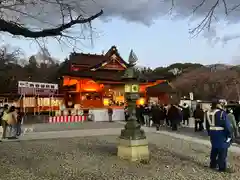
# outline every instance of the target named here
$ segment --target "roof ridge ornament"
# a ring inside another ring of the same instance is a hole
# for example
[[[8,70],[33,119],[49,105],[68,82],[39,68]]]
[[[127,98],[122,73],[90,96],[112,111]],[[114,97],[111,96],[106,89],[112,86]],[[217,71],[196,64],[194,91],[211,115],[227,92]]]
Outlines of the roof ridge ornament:
[[[132,48],[129,55],[129,57],[128,61],[130,66],[135,66],[138,60],[137,56],[136,55],[133,51]]]
[[[139,79],[139,78],[135,72],[135,67],[134,67],[136,64],[138,59],[136,55],[133,51],[132,49],[131,52],[130,52],[128,61],[129,63],[128,67],[125,72],[122,78],[127,80],[128,78],[128,80],[133,79]]]

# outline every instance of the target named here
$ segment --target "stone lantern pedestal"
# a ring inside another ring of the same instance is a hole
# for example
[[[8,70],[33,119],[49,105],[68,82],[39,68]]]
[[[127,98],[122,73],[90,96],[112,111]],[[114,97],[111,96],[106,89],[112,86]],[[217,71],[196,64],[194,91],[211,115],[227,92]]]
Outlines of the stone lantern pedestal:
[[[146,139],[134,140],[128,140],[119,138],[118,153],[118,157],[121,157],[119,158],[124,159],[132,161],[149,161],[149,154],[148,143]]]
[[[130,115],[128,119],[124,129],[122,131],[121,129],[121,134],[118,139],[118,151],[117,155],[122,159],[124,159],[132,161],[149,161],[149,151],[148,144],[145,133],[141,128],[141,125],[137,122],[136,113],[136,102],[139,98],[139,85],[137,81],[137,79],[134,75],[134,71],[133,66],[135,65],[132,65],[126,70],[123,78],[126,82],[125,87],[125,98],[127,102],[128,106],[128,110]]]

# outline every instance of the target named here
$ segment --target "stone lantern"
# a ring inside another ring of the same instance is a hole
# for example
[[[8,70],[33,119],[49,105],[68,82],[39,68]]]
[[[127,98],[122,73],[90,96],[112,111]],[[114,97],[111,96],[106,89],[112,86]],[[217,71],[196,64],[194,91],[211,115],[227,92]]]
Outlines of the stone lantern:
[[[126,124],[124,129],[122,130],[121,131],[121,135],[119,136],[118,153],[118,157],[132,161],[143,161],[141,160],[148,161],[149,159],[149,152],[148,143],[146,138],[145,133],[141,128],[141,125],[137,122],[136,113],[136,102],[139,98],[140,97],[139,92],[139,85],[138,78],[135,74],[134,66],[135,66],[136,61],[130,61],[129,59],[129,67],[125,72],[124,77],[123,75],[123,80],[125,83],[125,101],[126,99],[128,105],[129,117]]]

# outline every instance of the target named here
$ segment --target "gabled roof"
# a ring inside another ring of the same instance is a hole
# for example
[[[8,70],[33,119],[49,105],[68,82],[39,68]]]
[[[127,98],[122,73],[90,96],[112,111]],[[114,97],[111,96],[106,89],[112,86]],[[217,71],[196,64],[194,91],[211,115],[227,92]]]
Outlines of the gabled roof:
[[[153,94],[164,93],[168,93],[175,92],[175,88],[167,81],[162,82],[164,83],[160,83],[154,86],[148,87],[146,90],[148,94]]]
[[[69,56],[69,60],[70,60],[72,64],[82,65],[84,66],[88,66],[90,68],[94,66],[96,66],[96,65],[109,60],[109,58],[104,55],[91,54],[77,53],[71,53],[70,58]]]
[[[100,68],[113,61],[113,57],[125,70],[128,66],[128,62],[127,64],[120,55],[116,47],[117,46],[112,46],[105,55],[106,58],[107,56],[108,60],[106,61],[104,61],[91,68],[92,70],[96,70]]]
[[[139,78],[146,81],[150,81],[163,80],[171,80],[172,76],[171,76],[172,74],[169,75],[165,74],[166,75],[162,74],[164,75],[159,75],[149,72],[150,73],[141,74],[140,73]]]
[[[105,56],[110,57],[114,54],[121,58],[121,60],[123,60],[118,51],[116,46],[112,46],[105,55]]]
[[[78,71],[70,71],[70,66],[71,64],[69,60],[67,61],[62,62],[58,70],[58,75],[61,76],[69,76],[78,77],[93,78],[97,80],[117,81],[123,81],[124,70],[119,72],[117,71],[111,72],[113,71],[101,71],[103,70],[95,71],[90,71],[89,69]],[[150,75],[140,75],[138,81],[141,82],[153,82],[157,80],[163,79],[167,79],[167,77],[161,76],[153,77]]]
[[[96,54],[91,54],[77,53],[75,52],[70,54],[69,59],[73,65],[74,64],[75,64],[88,67],[91,69],[94,68],[98,69],[96,68],[100,67],[103,63],[107,63],[111,61],[111,56],[115,54],[119,60],[120,62],[121,63],[125,65],[123,66],[127,66],[128,65],[122,58],[119,54],[117,49],[116,46],[112,46],[105,55],[103,53],[102,55]]]
[[[63,75],[75,77],[90,78],[94,80],[98,80],[111,81],[122,81],[122,77],[124,73],[124,71],[117,72],[105,71],[95,71],[83,70],[85,71],[71,72],[66,73]]]

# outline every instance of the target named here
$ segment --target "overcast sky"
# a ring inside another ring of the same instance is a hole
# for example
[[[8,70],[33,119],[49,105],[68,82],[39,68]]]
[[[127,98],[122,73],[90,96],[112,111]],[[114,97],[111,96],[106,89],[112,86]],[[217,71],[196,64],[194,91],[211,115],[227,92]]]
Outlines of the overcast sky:
[[[131,49],[133,49],[139,60],[139,64],[152,67],[169,65],[176,62],[196,62],[205,64],[218,63],[229,63],[240,64],[239,43],[240,32],[239,19],[240,11],[236,10],[232,12],[226,17],[223,5],[221,4],[216,8],[214,20],[210,31],[204,31],[198,37],[190,38],[189,29],[194,28],[206,15],[217,0],[207,0],[205,4],[192,15],[193,9],[203,0],[179,0],[174,3],[174,11],[169,12],[171,5],[171,0],[98,0],[96,2],[83,0],[84,11],[91,14],[104,8],[104,16],[92,23],[94,29],[93,40],[93,47],[90,40],[78,42],[75,47],[75,51],[81,51],[87,53],[99,53],[106,52],[112,45],[116,45],[123,58],[127,60]],[[26,57],[38,51],[38,46],[30,40],[17,39],[5,34],[1,37],[4,43],[21,47],[26,53]],[[53,39],[48,39],[46,43],[52,55],[61,60],[68,56],[71,51],[73,51],[73,46],[65,45],[60,45]],[[42,11],[41,19],[47,20],[53,24],[58,16],[54,11],[54,7],[49,6],[45,9],[45,15]],[[228,8],[230,9],[239,3],[237,0],[228,0]],[[72,31],[81,34],[80,27],[76,26]],[[29,24],[29,19],[22,18],[22,22]],[[38,9],[30,8],[32,13],[38,13]],[[75,0],[64,0],[70,3]],[[31,21],[32,25],[39,23]],[[51,14],[48,13],[51,8]]]

